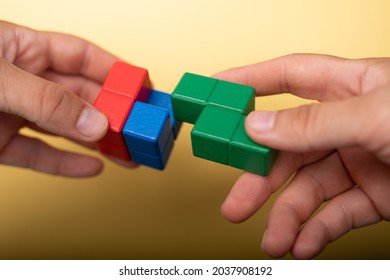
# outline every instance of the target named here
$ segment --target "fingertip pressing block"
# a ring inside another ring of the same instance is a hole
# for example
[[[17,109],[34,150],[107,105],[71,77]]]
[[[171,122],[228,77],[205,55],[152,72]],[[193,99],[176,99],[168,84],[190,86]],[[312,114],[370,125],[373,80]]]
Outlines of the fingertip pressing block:
[[[125,123],[133,105],[134,101],[130,98],[126,96],[103,90],[99,94],[94,104],[94,106],[106,116],[109,122],[109,128],[106,135],[102,139],[101,141],[114,144],[120,146],[124,146],[125,144],[123,137],[121,133],[123,127]]]
[[[244,170],[264,176],[269,174],[270,170],[274,163],[278,152],[275,150],[265,146],[260,145],[251,140],[247,134],[244,125],[246,117],[242,116],[230,142],[229,146],[230,160],[230,166]]]

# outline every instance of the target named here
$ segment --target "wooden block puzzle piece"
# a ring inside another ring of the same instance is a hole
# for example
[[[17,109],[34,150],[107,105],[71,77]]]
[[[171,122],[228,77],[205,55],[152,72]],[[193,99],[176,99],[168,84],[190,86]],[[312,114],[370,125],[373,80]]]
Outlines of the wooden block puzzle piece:
[[[230,166],[245,170],[254,173],[265,175],[269,173],[277,155],[277,151],[268,147],[260,145],[251,140],[248,136],[245,130],[244,124],[246,116],[242,116],[240,121],[229,144],[230,163],[229,164]]]
[[[178,134],[181,122],[176,122],[174,118],[169,95],[163,92],[153,90],[149,88],[150,83],[147,74],[147,70],[139,67],[133,66],[123,62],[116,62],[112,67],[94,104],[96,108],[105,114],[109,121],[109,129],[106,135],[98,143],[99,149],[104,154],[124,160],[132,160],[138,163],[159,169],[164,169],[172,149],[173,145],[174,135]],[[124,134],[128,138],[126,142]]]
[[[146,103],[136,102],[128,118],[123,130],[124,137],[129,151],[133,160],[138,163],[160,169],[164,169],[173,146],[173,129],[171,124],[168,110]]]
[[[171,134],[171,136],[168,140],[165,147],[164,148],[161,155],[157,156],[152,156],[142,152],[135,151],[131,151],[131,154],[134,161],[140,164],[155,168],[156,169],[162,170],[164,169],[166,165],[170,155],[173,148],[174,143],[173,134]]]
[[[178,121],[174,118],[172,104],[171,99],[169,94],[160,91],[154,90],[152,90],[148,99],[147,103],[168,110],[170,119],[172,126],[174,137],[176,139],[181,127],[182,123],[181,121]]]
[[[121,132],[128,116],[134,103],[134,99],[127,97],[127,96],[104,90],[101,90],[94,104],[95,107],[105,114],[109,121],[109,128],[107,134],[98,143],[100,146],[100,142],[104,142],[107,144],[111,144],[119,146],[125,147],[125,143]]]
[[[196,156],[231,166],[262,175],[268,175],[277,155],[277,151],[271,149],[260,145],[254,142],[247,136],[244,126],[245,116],[255,109],[254,100],[254,89],[246,86],[189,73],[185,73],[180,81],[171,95],[174,117],[178,120],[195,124],[191,134],[193,153]]]
[[[229,143],[243,114],[232,110],[228,110],[214,105],[208,105],[202,112],[191,132],[191,138],[193,153],[196,156],[213,161],[227,165],[230,163],[229,152]]]
[[[104,142],[100,142],[99,145],[99,149],[101,152],[102,153],[110,156],[116,158],[126,161],[130,161],[131,159],[130,155],[126,146],[119,146],[112,144]]]
[[[218,81],[207,103],[207,104],[211,104],[240,112],[242,114],[246,115],[255,109],[255,98],[254,89],[251,87],[224,81]]]
[[[138,96],[143,86],[147,86],[148,80],[148,72],[146,69],[138,67],[119,61],[118,61],[113,64],[103,84],[102,89],[108,91],[113,92],[130,97],[135,100],[139,100]],[[143,101],[145,102],[147,98],[143,96]]]
[[[167,110],[145,103],[137,102],[136,101],[123,129],[123,134],[129,151],[138,151],[153,156],[157,156],[161,155],[168,140],[173,133],[168,111]]]
[[[148,82],[148,73],[146,69],[130,65],[121,61],[117,61],[112,66],[107,76],[100,92],[94,104],[94,106],[107,116],[109,123],[108,133],[98,142],[99,149],[104,153],[118,158],[118,153],[112,153],[109,151],[115,151],[119,149],[124,150],[126,146],[122,133],[122,130],[128,116],[135,101],[147,98],[150,91],[144,90],[140,94],[144,84]],[[113,145],[112,149],[108,149],[109,145]],[[123,160],[123,155],[119,157]]]
[[[180,82],[174,90],[171,95],[172,105],[174,109],[175,119],[186,122],[194,124],[199,117],[199,116],[206,105],[211,93],[216,85],[218,80],[210,78],[206,79],[202,76],[190,73],[185,73],[182,78]]]

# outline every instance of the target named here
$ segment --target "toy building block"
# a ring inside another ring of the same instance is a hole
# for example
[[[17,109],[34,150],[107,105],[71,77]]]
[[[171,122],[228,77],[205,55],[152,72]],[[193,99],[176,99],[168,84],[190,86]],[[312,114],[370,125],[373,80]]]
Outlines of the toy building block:
[[[146,103],[137,102],[136,101],[123,129],[123,133],[127,146],[130,151],[139,151],[156,156],[161,155],[167,141],[172,133],[172,128],[169,117],[168,111],[163,109]]]
[[[277,151],[267,147],[258,144],[254,142],[248,136],[245,130],[244,124],[246,116],[242,116],[240,121],[232,138],[230,142],[229,148],[230,158],[230,166],[245,170],[256,174],[265,175],[269,173],[277,155]]]
[[[126,159],[130,160],[130,155],[126,157],[123,154],[124,150],[127,149],[122,133],[123,127],[131,110],[133,105],[136,100],[147,100],[151,90],[146,89],[145,85],[149,83],[148,74],[147,70],[139,67],[133,66],[119,61],[114,63],[108,74],[100,92],[94,104],[97,109],[98,109],[107,116],[109,123],[109,128],[107,133],[98,143],[99,148],[102,153],[122,159],[126,158]]]
[[[100,141],[102,142],[99,142],[99,149],[102,153],[110,156],[116,158],[126,161],[130,161],[131,159],[130,155],[126,146],[125,147],[104,142]]]
[[[177,120],[194,124],[198,118],[200,114],[206,105],[212,91],[217,83],[216,79],[206,77],[190,73],[185,73],[171,95],[172,104],[174,112],[175,117]]]
[[[174,118],[170,95],[163,92],[152,90],[147,70],[119,61],[114,63],[108,74],[100,92],[94,104],[96,108],[106,115],[109,121],[109,129],[107,133],[98,143],[99,149],[104,154],[124,160],[132,160],[138,163],[159,169],[164,169],[173,147],[174,141],[180,129],[181,123]]]
[[[216,79],[189,73],[185,73],[177,86],[171,96],[174,115],[177,120],[195,124],[191,132],[192,149],[194,155],[199,157],[245,170],[262,175],[268,175],[277,155],[276,151],[253,142],[246,134],[244,126],[245,116],[255,109],[255,96],[253,88],[246,86]]]
[[[126,145],[125,144],[123,137],[121,133],[123,127],[134,103],[134,100],[124,95],[102,90],[95,101],[94,106],[102,112],[108,118],[109,122],[109,129],[107,133],[101,141],[112,144],[120,146]]]
[[[138,96],[141,91],[142,87],[147,88],[145,87],[149,86],[148,71],[146,69],[131,65],[120,61],[118,61],[113,64],[107,77],[102,87],[104,90],[128,96],[135,100],[146,102],[147,98],[147,91],[139,96]]]
[[[219,80],[210,97],[206,104],[213,104],[217,106],[221,106],[230,109],[239,111],[242,114],[246,115],[255,109],[255,99],[254,88],[247,86],[239,84]]]
[[[173,145],[173,132],[168,110],[147,103],[137,102],[136,101],[123,129],[123,134],[129,151],[133,160],[138,163],[159,169],[164,169]]]
[[[193,152],[194,155],[199,157],[220,163],[227,165],[230,163],[229,150],[229,144],[231,139],[242,116],[239,112],[212,105],[208,105],[203,111],[193,128],[191,132],[191,137]]]
[[[176,139],[181,127],[182,123],[182,122],[175,120],[172,107],[171,98],[169,94],[160,91],[154,90],[152,90],[148,99],[147,103],[168,110],[174,136],[175,140]]]
[[[163,149],[162,154],[158,156],[152,156],[142,152],[136,151],[131,151],[131,153],[133,160],[134,161],[140,164],[151,167],[157,169],[162,170],[165,168],[171,152],[173,148],[174,144],[173,134],[172,133]]]

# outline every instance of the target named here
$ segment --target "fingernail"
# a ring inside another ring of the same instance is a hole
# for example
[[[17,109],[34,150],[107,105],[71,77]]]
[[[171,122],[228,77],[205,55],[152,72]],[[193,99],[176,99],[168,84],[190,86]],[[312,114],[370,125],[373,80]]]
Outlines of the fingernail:
[[[77,124],[77,128],[80,134],[87,137],[95,137],[101,134],[106,128],[108,124],[107,119],[103,114],[94,109],[89,107],[85,107],[82,112],[80,116]]]
[[[254,111],[249,114],[247,118],[247,124],[249,129],[256,133],[266,133],[272,131],[274,127],[275,119],[276,115],[276,111]]]

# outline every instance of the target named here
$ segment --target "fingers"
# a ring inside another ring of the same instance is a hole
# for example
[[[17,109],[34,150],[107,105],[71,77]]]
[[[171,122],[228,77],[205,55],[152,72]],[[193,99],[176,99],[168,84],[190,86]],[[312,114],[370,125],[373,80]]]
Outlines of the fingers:
[[[94,80],[99,83],[103,83],[112,65],[118,58],[95,45],[82,39],[69,35],[57,33],[43,32],[41,36],[46,36],[48,43],[48,60],[50,63],[50,68],[58,72],[68,74],[81,74],[81,75]]]
[[[376,223],[382,220],[378,214],[370,199],[366,195],[360,188],[354,188],[340,195],[336,198],[329,202],[329,204],[307,223],[302,229],[293,247],[291,252],[294,257],[300,259],[306,259],[315,257],[325,248],[327,244],[337,239],[352,229]]]
[[[228,220],[235,223],[242,222],[254,214],[260,208],[276,189],[282,185],[293,173],[295,168],[300,164],[299,159],[290,154],[280,154],[277,159],[274,167],[269,176],[265,177],[257,175],[252,173],[246,172],[243,173],[234,185],[221,208],[222,215]]]
[[[87,177],[95,175],[101,172],[103,167],[102,162],[98,159],[73,153],[58,150],[37,139],[30,138],[19,135],[15,135],[8,145],[2,149],[0,156],[0,164],[4,164],[26,168],[50,174],[72,177]]]
[[[360,93],[363,89],[364,81],[364,76],[367,72],[367,68],[369,64],[369,60],[348,60],[336,57],[324,55],[300,54],[293,54],[260,63],[228,70],[214,75],[217,78],[247,85],[255,88],[257,95],[266,95],[280,93],[291,93],[306,98],[320,100],[334,100]]]
[[[325,158],[301,169],[289,185],[279,196],[272,207],[269,216],[266,232],[264,235],[262,244],[263,250],[273,257],[280,257],[287,253],[292,247],[298,234],[302,224],[319,208],[322,203],[353,187],[354,183],[349,176],[343,165],[343,163],[337,153],[333,153]]]
[[[313,153],[302,155],[295,154],[293,153],[281,152],[278,157],[269,175],[265,177],[247,172],[243,173],[234,185],[227,197],[221,208],[222,215],[228,220],[235,223],[242,222],[250,217],[259,210],[272,193],[279,189],[301,166],[317,161],[317,160],[326,156],[329,152]]]
[[[248,134],[254,141],[273,148],[297,152],[305,152],[325,150],[340,148],[348,146],[359,146],[376,154],[382,159],[390,164],[390,138],[386,132],[390,130],[390,122],[388,122],[390,114],[386,104],[390,104],[390,95],[385,91],[379,91],[374,93],[336,102],[332,102],[308,105],[286,110],[274,112],[253,112],[249,114],[246,120],[246,130]]]
[[[105,116],[96,110],[86,102],[65,88],[56,84],[35,76],[20,69],[8,63],[4,60],[0,58],[0,71],[2,74],[0,78],[0,111],[16,115],[22,117],[44,129],[50,132],[81,141],[93,142],[99,139],[106,133],[108,122]]]
[[[31,73],[38,75],[48,69],[60,73],[70,75],[80,75],[100,83],[102,83],[112,65],[118,58],[95,45],[87,41],[77,37],[65,34],[50,32],[38,32],[28,28],[8,23],[1,22],[5,27],[5,31],[0,29],[0,34],[5,45],[10,47],[3,50],[3,57],[9,62]]]
[[[373,154],[357,147],[349,147],[344,149],[340,153],[344,159],[344,163],[355,182],[358,182],[360,187],[371,200],[377,210],[384,220],[390,220],[390,209],[389,205],[390,197],[389,185],[390,179],[390,166],[377,159],[377,157]]]
[[[91,104],[94,102],[102,86],[98,83],[82,76],[72,75],[64,75],[51,71],[46,71],[41,77],[53,82],[66,86],[70,90],[76,94],[82,99]]]

